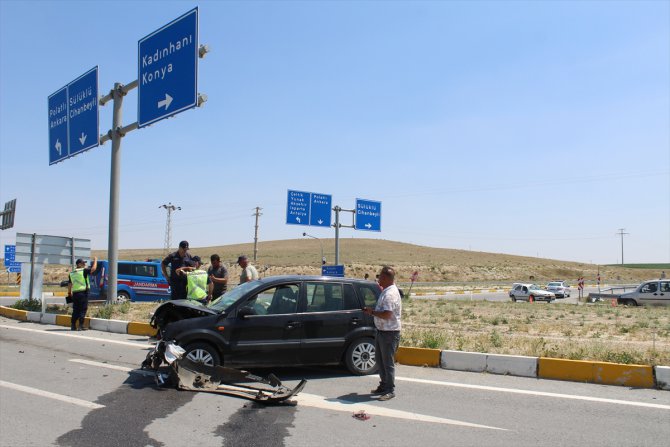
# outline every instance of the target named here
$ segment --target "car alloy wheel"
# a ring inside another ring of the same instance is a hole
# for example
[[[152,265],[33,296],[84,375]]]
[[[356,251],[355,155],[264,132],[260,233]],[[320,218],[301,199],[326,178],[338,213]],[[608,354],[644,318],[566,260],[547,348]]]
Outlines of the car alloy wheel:
[[[115,303],[120,304],[130,301],[130,297],[128,293],[124,291],[119,291],[117,294],[117,299],[116,297]]]
[[[191,361],[197,363],[201,363],[208,366],[216,366],[220,364],[219,354],[214,350],[212,346],[206,343],[194,343],[189,345],[185,348],[186,354],[186,358]]]
[[[363,375],[370,374],[376,371],[377,366],[374,340],[369,338],[363,338],[355,341],[350,345],[347,351],[345,361],[346,365],[350,372],[357,375]]]

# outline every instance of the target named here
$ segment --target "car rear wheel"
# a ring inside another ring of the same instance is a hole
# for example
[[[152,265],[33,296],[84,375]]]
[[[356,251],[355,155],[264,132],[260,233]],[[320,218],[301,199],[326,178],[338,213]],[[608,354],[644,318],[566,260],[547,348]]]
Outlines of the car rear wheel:
[[[511,296],[511,298],[512,302],[516,302],[517,301],[515,296]]]
[[[220,365],[220,356],[214,347],[207,343],[197,342],[199,343],[191,343],[185,347],[186,353],[184,357],[196,363],[201,363],[208,366],[216,366]]]
[[[348,369],[352,374],[359,375],[365,375],[374,373],[377,369],[377,365],[375,353],[375,344],[373,339],[369,338],[362,338],[354,341],[348,348],[345,357],[345,362]]]
[[[637,306],[637,304],[635,300],[631,299],[626,299],[623,304],[626,306]]]
[[[130,297],[128,293],[124,291],[120,291],[117,293],[117,297],[115,302],[119,304],[122,303],[130,301]]]

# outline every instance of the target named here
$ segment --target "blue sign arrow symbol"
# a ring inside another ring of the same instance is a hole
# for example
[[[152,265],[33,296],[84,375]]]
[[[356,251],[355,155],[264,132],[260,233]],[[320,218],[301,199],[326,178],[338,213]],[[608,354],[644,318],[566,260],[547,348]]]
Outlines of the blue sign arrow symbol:
[[[87,137],[87,135],[86,135],[82,132],[81,136],[80,136],[79,140],[82,145],[84,145]]]
[[[173,98],[168,94],[166,93],[165,95],[165,99],[163,100],[158,101],[158,103],[157,107],[159,108],[164,107],[166,111],[167,110],[172,102]]]
[[[60,157],[61,154],[62,156],[62,146],[58,138],[55,145],[55,148],[57,151]]]

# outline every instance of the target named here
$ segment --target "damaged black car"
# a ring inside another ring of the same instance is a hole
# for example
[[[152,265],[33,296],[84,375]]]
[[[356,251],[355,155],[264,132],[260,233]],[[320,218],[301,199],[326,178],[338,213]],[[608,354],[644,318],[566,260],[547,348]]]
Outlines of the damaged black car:
[[[359,375],[371,374],[376,371],[374,336],[375,330],[373,319],[362,311],[363,306],[374,306],[380,293],[378,285],[374,282],[349,278],[309,276],[274,276],[242,284],[206,305],[186,300],[167,301],[158,307],[151,320],[152,326],[159,329],[161,339],[173,341],[186,350],[185,359],[210,366],[224,366],[235,368],[344,364],[351,373]]]

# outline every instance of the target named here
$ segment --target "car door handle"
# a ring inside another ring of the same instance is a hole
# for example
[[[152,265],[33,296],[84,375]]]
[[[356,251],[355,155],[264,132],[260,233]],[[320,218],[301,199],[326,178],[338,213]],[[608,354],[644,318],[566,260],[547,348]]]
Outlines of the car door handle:
[[[291,321],[287,323],[286,328],[286,329],[291,330],[297,328],[299,328],[302,324],[302,323],[295,321]]]
[[[357,317],[353,317],[351,320],[351,324],[355,326],[359,325],[361,321],[361,319]]]

